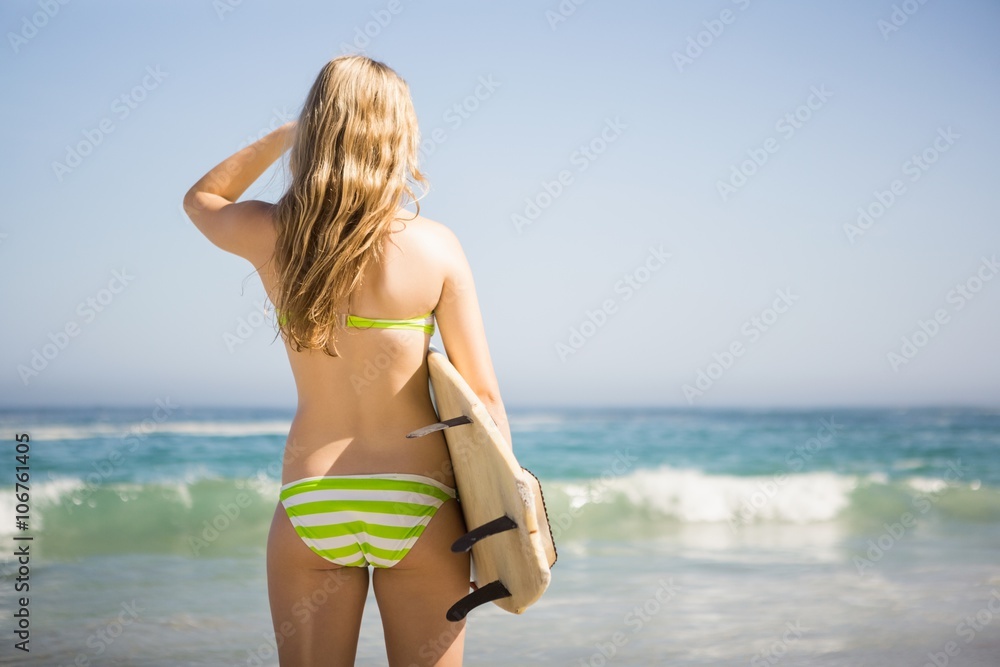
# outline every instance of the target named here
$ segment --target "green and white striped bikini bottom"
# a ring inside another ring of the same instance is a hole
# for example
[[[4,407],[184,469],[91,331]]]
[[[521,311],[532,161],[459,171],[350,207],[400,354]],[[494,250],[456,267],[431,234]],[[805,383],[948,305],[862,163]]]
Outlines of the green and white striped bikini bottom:
[[[307,477],[281,486],[279,497],[297,533],[311,550],[327,560],[341,566],[356,566],[393,567],[407,554],[441,505],[457,495],[454,489],[426,476],[400,473]]]

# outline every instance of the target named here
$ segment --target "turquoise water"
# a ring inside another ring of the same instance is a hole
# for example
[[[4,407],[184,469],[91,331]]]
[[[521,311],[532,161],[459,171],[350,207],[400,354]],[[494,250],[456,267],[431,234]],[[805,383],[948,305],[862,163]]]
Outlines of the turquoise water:
[[[466,654],[469,665],[777,665],[923,665],[943,656],[953,665],[1000,665],[1000,410],[946,408],[901,410],[558,410],[509,412],[518,460],[540,477],[560,555],[549,592],[523,616],[512,616],[490,605],[470,616]],[[185,410],[167,404],[144,409],[1,412],[3,432],[31,435],[31,526],[27,533],[14,530],[13,458],[0,491],[0,533],[10,546],[15,534],[31,534],[31,654],[16,652],[5,630],[0,660],[29,664],[237,665],[274,663],[264,575],[264,541],[277,496],[281,450],[292,414],[285,410]],[[378,615],[371,597],[363,625],[358,664],[385,664]],[[5,547],[0,594],[5,609],[13,609],[14,565]]]

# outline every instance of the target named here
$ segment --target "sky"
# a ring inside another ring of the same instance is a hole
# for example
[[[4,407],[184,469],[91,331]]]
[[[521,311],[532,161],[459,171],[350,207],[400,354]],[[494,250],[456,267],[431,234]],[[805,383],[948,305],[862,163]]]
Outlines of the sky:
[[[1000,405],[1000,226],[997,188],[1000,108],[1000,5],[989,0],[813,3],[749,0],[674,3],[588,0],[490,3],[387,1],[345,3],[206,0],[80,3],[40,0],[0,4],[4,172],[0,186],[6,206],[0,225],[0,406],[142,406],[167,398],[182,406],[295,406],[295,386],[250,262],[213,247],[181,212],[182,196],[209,168],[297,114],[322,64],[345,52],[362,52],[391,66],[409,83],[423,136],[422,167],[431,182],[420,213],[455,230],[472,265],[500,390],[509,409],[555,406],[770,407]],[[275,202],[285,185],[280,161],[243,196]]]

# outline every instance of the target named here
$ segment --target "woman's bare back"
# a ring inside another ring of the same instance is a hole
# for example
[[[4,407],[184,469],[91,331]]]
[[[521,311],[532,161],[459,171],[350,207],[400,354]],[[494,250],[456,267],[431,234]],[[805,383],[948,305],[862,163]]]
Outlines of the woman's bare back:
[[[287,441],[281,483],[316,475],[397,472],[421,474],[454,485],[443,436],[416,442],[405,438],[406,433],[436,420],[429,393],[425,357],[430,336],[418,330],[346,328],[337,333],[338,357],[331,357],[318,350],[294,351],[286,340],[285,344],[298,393],[298,406]],[[448,324],[447,304],[439,304],[450,265],[454,264],[452,234],[442,224],[402,210],[384,247],[383,262],[369,264],[362,286],[350,297],[350,314],[370,318],[409,319],[444,307],[445,313],[436,313],[440,327]],[[271,262],[258,271],[265,289],[273,303],[278,287]],[[267,250],[267,239],[262,240],[262,249]]]

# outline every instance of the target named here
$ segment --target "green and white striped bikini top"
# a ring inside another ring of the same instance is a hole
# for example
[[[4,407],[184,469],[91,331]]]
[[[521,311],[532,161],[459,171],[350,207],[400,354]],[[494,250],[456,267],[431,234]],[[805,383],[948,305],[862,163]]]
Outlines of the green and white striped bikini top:
[[[368,318],[350,314],[346,316],[345,326],[349,327],[358,328],[401,329],[422,331],[427,334],[433,335],[435,331],[435,323],[433,310],[424,315],[406,319]],[[279,323],[283,325],[287,320],[285,315],[279,314]]]

